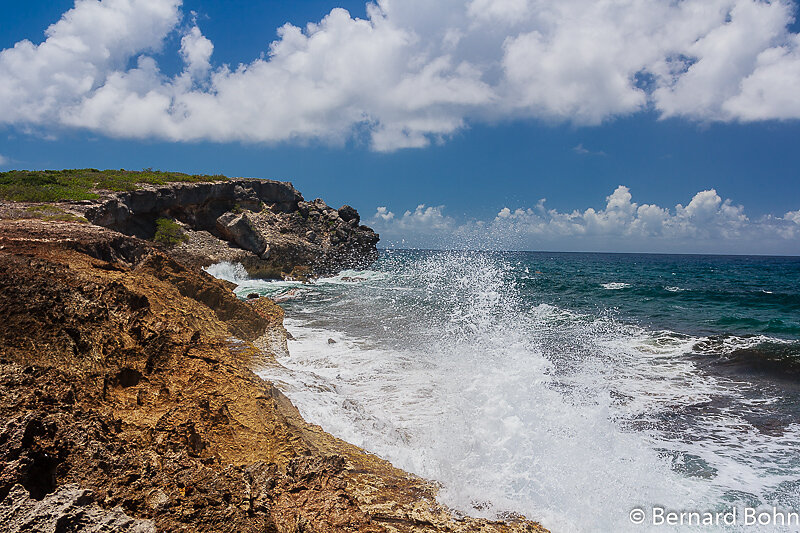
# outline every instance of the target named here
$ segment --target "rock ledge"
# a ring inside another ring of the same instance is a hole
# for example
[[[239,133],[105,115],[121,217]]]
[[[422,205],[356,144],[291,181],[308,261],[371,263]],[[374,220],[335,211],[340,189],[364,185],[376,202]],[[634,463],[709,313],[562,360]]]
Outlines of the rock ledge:
[[[189,183],[173,183],[162,186],[144,185],[136,191],[112,194],[96,203],[83,206],[82,215],[92,223],[144,239],[152,239],[156,232],[156,221],[160,218],[174,219],[182,225],[188,237],[188,242],[177,246],[171,253],[185,263],[204,266],[216,260],[239,261],[254,277],[279,278],[297,274],[302,276],[330,274],[348,268],[364,268],[377,258],[378,235],[367,226],[359,225],[360,218],[356,210],[347,205],[335,210],[320,199],[307,203],[291,183],[260,179],[231,179],[224,181]]]

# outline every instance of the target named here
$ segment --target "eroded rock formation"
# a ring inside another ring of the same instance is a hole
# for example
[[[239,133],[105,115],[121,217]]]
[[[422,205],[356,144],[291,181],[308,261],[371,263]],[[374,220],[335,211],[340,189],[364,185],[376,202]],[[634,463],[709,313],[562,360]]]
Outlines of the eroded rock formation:
[[[327,205],[320,199],[306,203],[302,196],[290,183],[257,179],[234,179],[224,181],[197,183],[174,183],[158,187],[144,185],[137,191],[108,194],[103,200],[83,207],[80,213],[92,223],[145,239],[152,239],[156,231],[156,220],[164,217],[176,220],[183,225],[189,240],[169,252],[185,263],[203,266],[221,260],[241,262],[252,276],[274,278],[327,274],[350,268],[366,267],[377,258],[378,235],[361,223],[356,209],[346,205],[337,210]]]
[[[145,241],[86,224],[18,220],[0,222],[0,512],[0,523],[41,525],[43,531],[60,531],[51,520],[72,520],[69,531],[101,531],[110,524],[129,531],[244,532],[486,532],[541,531],[538,525],[513,516],[501,523],[459,516],[437,503],[435,485],[401,471],[377,457],[340,440],[305,422],[285,395],[250,371],[256,365],[277,364],[270,353],[282,331],[282,310],[268,299],[238,300],[225,283],[178,263]]]

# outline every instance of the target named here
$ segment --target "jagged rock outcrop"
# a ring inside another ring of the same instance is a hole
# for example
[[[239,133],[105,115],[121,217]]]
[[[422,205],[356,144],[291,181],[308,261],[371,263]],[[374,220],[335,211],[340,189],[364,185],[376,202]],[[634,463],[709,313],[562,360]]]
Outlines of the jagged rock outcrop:
[[[86,224],[18,220],[0,222],[0,520],[13,514],[47,530],[55,511],[66,521],[78,516],[81,522],[55,531],[102,531],[106,524],[143,528],[151,521],[158,531],[209,532],[225,531],[282,533],[387,532],[502,532],[543,531],[538,525],[514,516],[501,523],[458,516],[436,502],[436,486],[307,424],[285,395],[250,371],[255,366],[277,363],[271,355],[273,335],[282,332],[282,310],[268,299],[238,300],[223,282],[178,263],[145,241]]]
[[[66,532],[75,533],[157,533],[156,528],[152,521],[134,519],[128,516],[119,508],[108,510],[102,508],[95,502],[96,496],[92,491],[80,488],[72,483],[60,487],[39,500],[32,498],[29,492],[21,485],[14,485],[0,504],[0,522],[5,533],[21,533],[25,532],[54,533]]]
[[[355,209],[347,205],[335,210],[320,199],[308,203],[290,183],[256,179],[236,179],[224,181],[196,183],[174,183],[160,187],[144,186],[136,191],[113,194],[98,204],[85,208],[82,214],[92,223],[145,239],[152,239],[156,231],[156,220],[163,217],[174,219],[183,225],[189,241],[176,247],[169,252],[184,263],[205,266],[219,260],[240,261],[252,276],[272,278],[329,274],[348,268],[362,268],[376,260],[378,235],[368,227],[360,224],[360,217]]]
[[[86,212],[86,218],[92,223],[143,238],[151,237],[155,230],[155,220],[160,216],[166,216],[180,220],[197,229],[213,229],[218,217],[235,208],[257,211],[266,206],[275,211],[287,213],[296,210],[298,202],[304,200],[300,194],[290,183],[263,179],[231,179],[224,181],[189,183],[176,182],[161,186],[142,185],[138,190],[114,194],[99,205],[90,207]]]

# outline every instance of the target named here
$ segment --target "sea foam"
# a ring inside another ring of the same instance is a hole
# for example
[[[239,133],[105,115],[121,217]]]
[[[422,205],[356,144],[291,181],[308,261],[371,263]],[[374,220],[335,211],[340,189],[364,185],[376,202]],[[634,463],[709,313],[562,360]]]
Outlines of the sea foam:
[[[286,326],[294,337],[280,366],[262,370],[262,376],[273,381],[290,397],[307,420],[406,469],[441,483],[440,500],[468,514],[495,517],[507,511],[520,512],[556,531],[642,531],[628,519],[631,509],[659,505],[668,509],[720,510],[730,506],[792,503],[800,471],[795,448],[800,428],[789,424],[780,435],[764,435],[745,418],[747,407],[758,408],[766,401],[743,396],[742,386],[700,371],[691,356],[704,338],[627,324],[607,314],[583,314],[521,296],[518,284],[523,267],[486,254],[443,253],[384,259],[378,271],[353,272],[305,286],[288,282],[243,282],[239,292],[254,288],[277,295],[296,288],[305,292],[287,303]],[[725,345],[750,345],[751,341],[726,340]]]

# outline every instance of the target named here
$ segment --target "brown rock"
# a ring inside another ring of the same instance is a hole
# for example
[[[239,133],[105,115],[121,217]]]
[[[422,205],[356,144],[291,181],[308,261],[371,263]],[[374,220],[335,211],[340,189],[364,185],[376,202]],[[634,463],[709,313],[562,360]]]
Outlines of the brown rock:
[[[93,532],[113,523],[121,531],[146,531],[151,522],[159,531],[316,532],[378,532],[541,531],[540,527],[517,516],[504,522],[460,518],[436,502],[436,485],[393,468],[388,462],[324,433],[319,427],[307,424],[284,395],[249,370],[259,364],[277,364],[265,347],[273,334],[284,338],[281,309],[266,297],[241,302],[226,286],[202,272],[190,270],[145,243],[102,228],[78,224],[31,221],[0,221],[0,457],[0,517],[15,516],[47,525],[55,507],[38,505],[70,495],[61,517],[82,516]]]

